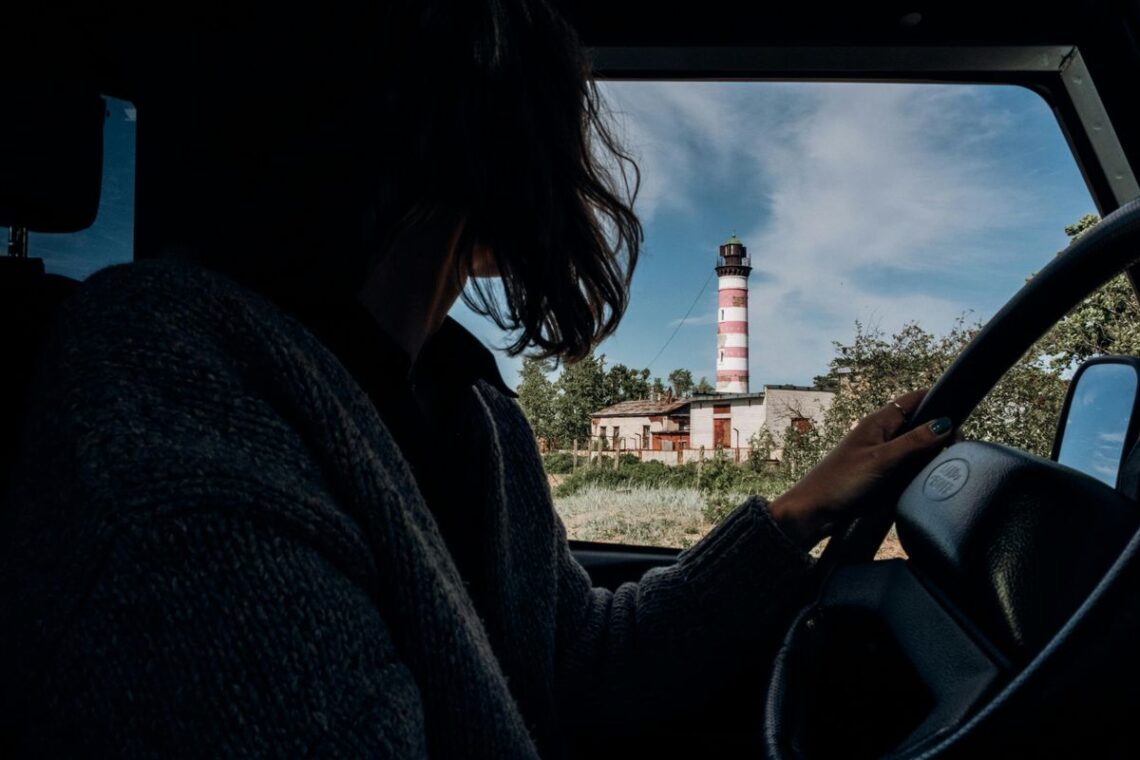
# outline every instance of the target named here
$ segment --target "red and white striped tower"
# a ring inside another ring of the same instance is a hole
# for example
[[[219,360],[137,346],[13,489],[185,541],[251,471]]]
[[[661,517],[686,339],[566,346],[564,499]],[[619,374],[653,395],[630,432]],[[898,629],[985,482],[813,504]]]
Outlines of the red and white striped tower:
[[[718,264],[716,268],[718,279],[717,389],[717,393],[745,393],[749,392],[748,335],[748,277],[751,271],[750,261],[746,248],[734,233],[719,249]]]

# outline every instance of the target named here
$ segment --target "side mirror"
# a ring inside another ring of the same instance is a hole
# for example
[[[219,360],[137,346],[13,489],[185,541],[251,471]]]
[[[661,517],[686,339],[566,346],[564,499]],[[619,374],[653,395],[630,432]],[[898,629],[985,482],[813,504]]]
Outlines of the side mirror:
[[[1117,487],[1122,465],[1140,433],[1140,416],[1137,412],[1140,405],[1140,360],[1132,357],[1100,357],[1088,361],[1078,369],[1071,382],[1059,421],[1052,459],[1100,480],[1113,487]]]

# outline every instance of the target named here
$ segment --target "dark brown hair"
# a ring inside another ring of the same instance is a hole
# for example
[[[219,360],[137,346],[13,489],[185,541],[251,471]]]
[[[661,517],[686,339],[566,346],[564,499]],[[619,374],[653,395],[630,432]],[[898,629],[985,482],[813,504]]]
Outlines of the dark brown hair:
[[[393,220],[413,206],[466,215],[465,242],[489,246],[501,277],[501,285],[473,278],[463,296],[470,307],[517,334],[509,350],[516,354],[532,346],[539,355],[579,358],[615,329],[627,305],[629,282],[642,240],[642,228],[631,207],[639,179],[636,166],[618,146],[603,117],[600,99],[575,32],[544,1],[487,0],[404,5],[410,14],[391,26],[408,34],[391,49],[396,59],[389,70],[401,72],[390,87],[396,111],[410,115],[405,140],[409,150],[398,155],[384,175],[390,184],[377,221],[390,232]]]
[[[409,225],[436,218],[466,218],[463,251],[476,241],[492,250],[503,285],[475,281],[463,295],[471,306],[514,334],[510,350],[574,360],[614,330],[627,304],[629,280],[642,242],[642,227],[631,209],[640,176],[607,127],[589,67],[574,31],[544,0],[399,0],[383,3],[331,2],[308,6],[302,15],[268,2],[264,14],[253,8],[230,30],[205,29],[172,57],[189,71],[190,81],[176,88],[167,72],[139,112],[148,118],[150,144],[167,143],[163,168],[151,161],[151,170],[178,180],[147,202],[165,237],[152,247],[191,256],[283,301],[342,299],[360,288],[373,263]]]

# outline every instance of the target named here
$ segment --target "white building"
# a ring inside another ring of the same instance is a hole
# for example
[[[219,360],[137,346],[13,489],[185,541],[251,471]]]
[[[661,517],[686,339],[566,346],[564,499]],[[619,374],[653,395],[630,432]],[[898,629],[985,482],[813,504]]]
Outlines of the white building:
[[[634,400],[621,402],[605,408],[591,414],[591,434],[596,446],[600,440],[604,449],[678,450],[688,448],[689,430],[688,400],[663,399],[659,400]]]
[[[747,448],[752,437],[763,429],[767,429],[779,446],[788,427],[822,427],[828,409],[834,397],[834,393],[813,388],[787,385],[766,385],[761,393],[725,394],[697,397],[689,400],[690,446],[695,449]]]

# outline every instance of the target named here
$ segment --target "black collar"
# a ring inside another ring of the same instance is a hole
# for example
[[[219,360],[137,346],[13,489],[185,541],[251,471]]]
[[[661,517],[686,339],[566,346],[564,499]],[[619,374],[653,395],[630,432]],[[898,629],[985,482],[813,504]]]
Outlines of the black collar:
[[[517,394],[504,383],[493,353],[482,342],[451,317],[447,317],[439,329],[425,344],[412,370],[414,376],[421,379],[428,372],[434,377],[448,376],[456,382],[466,385],[482,380],[513,399]]]
[[[402,380],[411,384],[427,382],[444,386],[471,386],[481,379],[512,399],[518,395],[503,381],[494,356],[477,338],[451,317],[447,317],[437,332],[429,338],[413,366],[406,352],[378,325],[364,306],[354,300],[347,303],[329,304],[284,304],[285,308],[296,317],[334,353],[362,386],[371,388],[379,371],[390,381]]]

